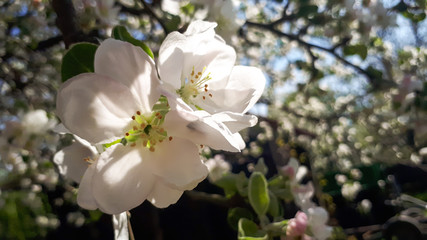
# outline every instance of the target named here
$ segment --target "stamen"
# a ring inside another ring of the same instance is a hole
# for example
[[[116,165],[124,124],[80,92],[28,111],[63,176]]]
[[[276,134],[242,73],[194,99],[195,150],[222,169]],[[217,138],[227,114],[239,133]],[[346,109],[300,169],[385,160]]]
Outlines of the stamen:
[[[207,97],[203,96],[203,100],[207,99],[205,98]]]
[[[129,133],[127,132],[124,134],[127,136],[129,136]]]
[[[134,143],[130,144],[131,147],[135,147],[136,145],[136,143]]]
[[[135,116],[132,116],[132,120],[135,120],[136,119]]]
[[[150,147],[149,149],[152,153],[153,151],[154,153],[155,149],[154,147]]]
[[[212,97],[212,94],[209,94],[210,97]]]
[[[141,115],[141,112],[139,111],[136,112],[137,115]]]
[[[169,141],[172,141],[173,139],[173,137],[171,135],[169,138]]]
[[[201,148],[203,148],[205,146],[201,144],[200,147]]]

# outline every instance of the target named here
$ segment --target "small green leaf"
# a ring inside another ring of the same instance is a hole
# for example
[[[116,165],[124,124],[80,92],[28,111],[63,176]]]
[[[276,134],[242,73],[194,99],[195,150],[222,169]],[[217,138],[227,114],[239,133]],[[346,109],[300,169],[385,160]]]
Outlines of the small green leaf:
[[[269,206],[270,200],[268,193],[268,187],[267,181],[262,173],[258,172],[253,172],[249,179],[248,194],[250,204],[258,215],[261,216],[265,215],[267,211]]]
[[[238,176],[237,174],[229,174],[225,175],[216,181],[215,182],[214,184],[224,189],[224,192],[227,198],[231,198],[237,192],[236,181],[236,180]]]
[[[185,14],[187,16],[193,16],[195,11],[195,6],[191,3],[189,3],[185,5],[180,8],[181,12]]]
[[[257,225],[252,221],[245,218],[241,218],[238,223],[238,239],[241,240],[264,240],[268,239],[268,237],[267,233],[261,230],[259,230]]]
[[[269,191],[270,205],[269,203],[268,212],[272,217],[278,217],[282,215],[281,212],[281,208],[279,200],[276,196],[272,191]]]
[[[147,53],[150,57],[154,59],[154,56],[150,48],[145,44],[142,41],[138,40],[131,36],[131,35],[126,29],[124,26],[117,26],[113,28],[112,33],[112,37],[115,39],[128,42],[134,45],[134,46],[141,47],[143,51]]]
[[[371,66],[369,66],[366,70],[367,74],[372,78],[377,80],[380,81],[382,80],[382,77],[383,73],[379,70],[378,70],[375,68]]]
[[[235,208],[229,209],[227,219],[228,224],[235,230],[238,231],[238,223],[241,218],[245,218],[248,219],[253,220],[254,217],[252,213],[248,209],[239,207],[237,207]]]
[[[254,170],[258,172],[260,172],[265,175],[266,175],[268,171],[268,167],[266,166],[263,158],[260,158],[255,166],[254,165]]]
[[[297,13],[297,16],[302,17],[308,17],[313,14],[316,14],[318,11],[318,7],[315,5],[305,5],[300,7]]]
[[[66,52],[62,60],[61,71],[61,75],[63,83],[64,82],[69,79],[73,77],[82,73],[94,72],[94,59],[96,50],[98,46],[94,44],[88,43],[79,43],[72,45],[70,49]]]
[[[426,17],[426,13],[415,14],[408,11],[404,11],[403,13],[402,11],[402,15],[407,18],[411,20],[416,23],[421,21],[425,19]]]
[[[236,177],[236,187],[238,191],[239,194],[244,197],[248,196],[248,179],[246,177],[244,172],[240,172]]]
[[[166,30],[167,28],[167,32],[170,32],[178,30],[181,23],[181,18],[178,16],[173,15],[169,14],[166,14],[164,19]]]
[[[96,222],[102,217],[103,213],[101,211],[97,210],[91,210],[90,212],[89,210],[89,214],[90,218],[86,221],[91,222]]]
[[[343,50],[344,55],[348,56],[350,55],[354,55],[356,54],[360,56],[363,60],[366,59],[368,51],[367,47],[365,45],[361,44],[355,44],[357,45],[353,45],[345,46]]]

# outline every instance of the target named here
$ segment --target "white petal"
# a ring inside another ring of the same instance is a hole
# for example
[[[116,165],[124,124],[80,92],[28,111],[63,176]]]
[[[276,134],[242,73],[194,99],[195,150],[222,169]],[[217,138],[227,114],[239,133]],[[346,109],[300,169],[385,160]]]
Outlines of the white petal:
[[[160,47],[158,63],[159,63],[158,69],[161,80],[166,84],[170,85],[173,89],[178,90],[181,86],[181,77],[183,66],[183,60],[184,54],[180,46],[185,44],[186,37],[178,32],[173,32],[168,34],[166,38]]]
[[[189,36],[199,34],[209,34],[208,38],[212,38],[215,36],[215,32],[214,29],[217,25],[217,23],[213,22],[204,21],[200,20],[195,20],[197,21],[193,21],[188,27],[184,34],[184,35]]]
[[[167,183],[177,187],[180,190],[190,190],[197,186],[199,182],[206,178],[208,170],[201,160],[198,147],[190,141],[174,137],[172,141],[166,140],[164,141],[155,148],[155,152],[151,153],[152,163],[153,164],[152,173],[158,176]]]
[[[61,123],[59,124],[57,124],[53,129],[54,132],[61,134],[72,133]]]
[[[94,210],[98,208],[99,207],[93,195],[93,178],[95,171],[95,167],[96,163],[93,163],[86,171],[80,183],[77,198],[77,203],[83,208],[90,210]]]
[[[215,82],[209,85],[209,90],[212,94],[212,98],[207,98],[211,101],[199,101],[200,106],[207,111],[212,112],[227,111],[239,113],[246,113],[258,100],[262,95],[265,85],[266,80],[262,72],[257,67],[235,66],[233,69],[226,85],[224,86]],[[216,105],[212,105],[213,102]]]
[[[213,114],[212,117],[217,121],[219,121],[224,123],[230,130],[233,133],[239,132],[241,130],[256,125],[256,124],[258,120],[256,116],[252,115],[247,115],[239,113],[229,112],[219,112],[221,113]]]
[[[174,0],[165,0],[161,1],[161,9],[164,11],[169,13],[173,15],[179,15],[180,11],[180,5],[181,5],[180,1]]]
[[[309,221],[311,225],[321,225],[325,224],[328,220],[329,219],[329,215],[327,211],[324,208],[320,207],[314,207],[308,209],[308,221]]]
[[[95,73],[106,76],[127,86],[132,93],[141,109],[137,109],[145,113],[151,112],[152,107],[157,101],[161,95],[156,90],[160,83],[158,78],[156,68],[153,59],[146,54],[140,47],[137,47],[129,43],[112,39],[106,39],[98,48],[95,55]]]
[[[123,213],[113,215],[112,217],[114,232],[115,240],[129,240],[128,222],[127,213],[128,212],[121,212]]]
[[[71,132],[88,141],[94,144],[99,143],[106,143],[121,137],[126,132],[128,125],[132,120],[131,117],[139,108],[136,104],[129,89],[125,86],[104,76],[91,73],[81,74],[69,80],[62,85],[58,92],[56,107],[57,107],[57,114],[66,128]]]
[[[108,149],[99,156],[96,172],[93,178],[93,194],[101,211],[111,214],[116,214],[133,208],[141,204],[147,197],[154,185],[155,178],[152,173],[152,170],[149,163],[150,159],[144,158],[144,152],[149,152],[144,149],[136,147],[124,146],[120,144],[116,144]]]
[[[95,159],[96,155],[96,151],[93,149],[87,147],[78,142],[74,142],[73,144],[64,148],[55,154],[53,160],[55,164],[57,164],[60,173],[66,177],[78,183],[79,183],[83,176],[89,165],[84,159],[87,158]]]
[[[242,148],[242,138],[232,133],[224,123],[217,121],[211,117],[211,115],[204,111],[194,111],[187,106],[180,98],[176,100],[168,98],[171,109],[165,119],[164,126],[170,136],[176,136],[187,139],[198,145],[200,144],[205,145],[218,150],[223,150],[235,152],[239,152]]]
[[[168,186],[168,185],[161,180],[159,179],[156,183],[152,191],[147,198],[152,204],[159,208],[165,208],[172,204],[175,204],[179,199],[183,193],[183,190],[178,190]]]

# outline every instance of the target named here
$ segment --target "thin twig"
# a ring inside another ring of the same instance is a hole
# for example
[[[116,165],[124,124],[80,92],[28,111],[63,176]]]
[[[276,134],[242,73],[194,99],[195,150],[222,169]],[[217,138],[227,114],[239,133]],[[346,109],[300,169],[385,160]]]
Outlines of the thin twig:
[[[147,4],[144,0],[140,0],[144,8],[148,15],[154,18],[160,24],[164,31],[166,35],[169,33],[169,32],[166,26],[153,10],[150,5]]]
[[[128,222],[127,220],[129,234],[130,240],[135,240],[134,234],[132,228],[130,219],[131,217],[131,213],[128,211],[126,211]]]
[[[287,39],[296,41],[297,42],[302,46],[306,48],[312,48],[316,49],[321,50],[332,55],[338,60],[342,62],[344,64],[352,68],[356,71],[364,75],[371,83],[373,80],[367,71],[366,71],[360,67],[350,62],[336,52],[334,47],[330,48],[325,47],[306,42],[306,41],[302,40],[298,35],[289,34],[278,30],[271,24],[264,24],[253,22],[248,21],[247,20],[246,25],[267,30],[278,36],[287,38]]]

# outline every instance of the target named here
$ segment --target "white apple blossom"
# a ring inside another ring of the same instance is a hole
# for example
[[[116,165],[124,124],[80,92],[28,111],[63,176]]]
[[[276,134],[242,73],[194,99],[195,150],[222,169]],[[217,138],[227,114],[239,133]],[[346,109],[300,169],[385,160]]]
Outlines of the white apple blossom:
[[[315,206],[314,202],[310,199],[314,196],[314,187],[312,182],[308,182],[308,183],[304,185],[300,184],[300,182],[307,173],[308,171],[307,167],[303,166],[300,166],[298,160],[292,157],[289,160],[288,164],[278,169],[280,175],[282,175],[289,178],[289,186],[294,199],[296,205],[300,207],[304,212],[311,207]]]
[[[351,183],[349,183],[351,182],[343,184],[341,189],[341,193],[343,196],[345,198],[349,200],[353,200],[362,189],[362,188],[361,184],[357,181]]]
[[[199,146],[193,143],[204,144],[213,148],[238,151],[240,142],[236,142],[230,130],[234,128],[232,115],[227,115],[228,119],[220,115],[212,116],[203,111],[187,112],[180,99],[168,98],[168,104],[158,101],[161,92],[156,91],[160,83],[152,59],[139,48],[125,42],[109,39],[99,46],[95,56],[95,73],[82,74],[68,80],[59,90],[57,98],[57,114],[66,128],[72,133],[86,140],[93,145],[117,143],[107,148],[87,169],[80,183],[78,202],[80,206],[89,209],[98,208],[107,213],[117,214],[135,207],[147,199],[157,207],[165,207],[176,202],[185,190],[191,190],[206,177],[208,170],[199,157]],[[229,128],[225,128],[225,124],[229,124]]]
[[[95,12],[98,16],[102,23],[103,23],[108,26],[111,26],[117,23],[117,19],[119,11],[120,11],[120,7],[116,7],[114,6],[115,2],[115,0],[95,0],[96,4]]]
[[[214,182],[218,180],[226,174],[230,172],[231,168],[231,166],[229,162],[225,161],[224,156],[222,155],[217,154],[212,158],[208,159],[205,163],[209,171],[209,173],[208,177],[209,181]]]
[[[168,103],[158,102],[161,93],[157,91],[159,83],[152,59],[139,48],[124,42],[108,39],[100,45],[95,55],[95,73],[81,74],[67,81],[59,90],[57,101],[57,113],[66,128],[72,133],[86,140],[92,145],[116,143],[91,161],[81,180],[78,198],[78,204],[87,209],[99,208],[106,213],[119,213],[137,206],[146,199],[158,207],[165,207],[176,202],[184,191],[192,189],[207,175],[207,167],[200,161],[198,144],[204,144],[213,148],[238,152],[245,144],[238,133],[232,132],[252,124],[251,117],[229,114],[219,113],[212,116],[204,111],[193,111],[181,99],[170,97]],[[245,120],[241,125],[239,119]],[[79,148],[74,145],[69,148]],[[123,146],[120,142],[128,143]]]
[[[194,14],[194,19],[212,21],[217,23],[218,27],[217,31],[220,36],[230,43],[233,36],[235,36],[239,28],[244,24],[243,20],[238,18],[237,11],[238,13],[238,8],[241,2],[238,0],[191,0],[187,1],[181,0],[163,0],[161,3],[162,10],[174,15],[179,15],[183,19],[187,19],[188,17],[184,15],[180,8],[190,3],[196,5],[196,11]]]
[[[260,97],[263,91],[266,79],[260,69],[254,67],[240,66],[234,66],[236,59],[236,54],[233,48],[229,46],[215,33],[214,29],[217,25],[216,23],[201,21],[192,22],[185,33],[173,32],[167,36],[160,48],[158,69],[160,77],[163,82],[163,88],[175,95],[179,95],[185,102],[195,110],[202,109],[212,114],[227,111],[242,114],[246,113],[256,102]]]
[[[314,207],[309,209],[308,209],[306,213],[308,217],[308,225],[314,238],[318,240],[324,240],[330,237],[332,233],[332,227],[326,225],[326,221],[327,222],[329,218],[329,214],[328,213],[324,208],[320,207]]]

